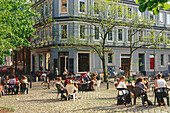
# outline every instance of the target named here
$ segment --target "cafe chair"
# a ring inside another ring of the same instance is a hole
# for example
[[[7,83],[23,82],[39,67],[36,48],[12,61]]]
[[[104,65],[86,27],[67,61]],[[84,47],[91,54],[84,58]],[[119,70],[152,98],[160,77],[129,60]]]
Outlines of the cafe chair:
[[[118,93],[117,98],[117,105],[121,105],[118,103],[124,103],[125,107],[127,103],[131,103],[132,106],[132,103],[129,89],[125,88],[117,88]],[[124,102],[119,102],[122,101]]]
[[[153,92],[154,92],[155,84],[156,83],[150,83],[149,86],[149,91],[151,87]]]
[[[134,94],[134,105],[136,105],[136,98],[141,98],[142,102],[143,107],[144,106],[144,102],[145,90],[143,88],[139,87],[133,87],[132,93]]]
[[[77,92],[74,93],[74,89],[75,89],[74,85],[70,85],[72,86],[68,86],[66,87],[67,93],[67,101],[69,98],[69,96],[73,96],[73,101],[75,101],[76,94]]]
[[[60,93],[61,95],[61,101],[64,97],[63,93],[64,95],[64,90],[61,86],[60,84],[56,84],[57,92],[57,100]]]
[[[100,87],[101,81],[102,80],[98,80],[95,86],[95,90],[98,91],[96,90]]]
[[[29,84],[27,83],[21,83],[20,86],[20,92],[26,94],[28,94],[28,88]]]
[[[154,105],[156,105],[156,99],[165,98],[167,99],[167,104],[169,107],[169,94],[168,94],[170,89],[165,87],[162,87],[154,90],[155,94],[154,101]]]

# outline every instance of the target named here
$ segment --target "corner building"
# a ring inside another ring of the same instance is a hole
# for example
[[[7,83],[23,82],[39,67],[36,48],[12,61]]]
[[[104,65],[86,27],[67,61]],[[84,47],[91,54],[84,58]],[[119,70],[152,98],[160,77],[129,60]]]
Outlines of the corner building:
[[[60,45],[71,36],[80,36],[81,32],[83,32],[87,35],[94,33],[98,33],[93,30],[87,29],[83,31],[80,29],[85,26],[88,27],[94,27],[91,25],[87,25],[76,20],[70,17],[73,16],[78,17],[79,14],[86,13],[86,10],[90,4],[96,5],[94,0],[32,0],[33,4],[33,8],[36,12],[40,14],[40,17],[34,18],[35,22],[36,22],[34,26],[37,30],[34,34],[38,37],[35,39],[31,39],[32,46],[31,47],[31,72],[35,72],[39,70],[45,71],[46,70],[50,70],[51,73],[54,73],[55,68],[58,67],[59,69],[59,73],[62,74],[65,66],[69,72],[73,72],[75,74],[80,74],[88,71],[92,72],[96,71],[98,72],[102,72],[102,64],[100,59],[98,55],[94,53],[90,52],[90,48],[69,48],[61,49]],[[158,72],[162,72],[166,74],[170,71],[170,49],[164,44],[163,50],[155,49],[141,48],[133,53],[132,63],[136,63],[132,67],[131,72],[135,72],[138,74],[151,75]],[[112,50],[106,53],[106,65],[108,70],[113,69],[116,73],[121,73],[124,71],[118,68],[128,66],[129,52],[129,48],[125,45],[130,42],[128,42],[128,27],[124,26],[119,27],[115,27],[113,32],[110,33],[110,38],[107,39],[106,46],[112,47]],[[151,13],[147,11],[141,14],[138,10],[138,6],[134,0],[122,0],[123,5],[128,7],[131,12],[135,11],[139,14],[156,20],[156,24],[154,28],[155,32],[159,32],[162,29],[166,27],[170,27],[170,11],[161,10],[159,14],[155,16]],[[146,36],[149,29],[145,29],[143,32],[136,34]],[[166,31],[165,34],[170,40],[170,31]],[[85,5],[85,9],[81,10],[82,3]],[[94,37],[94,43],[100,38]],[[100,28],[95,28],[96,31]],[[95,36],[100,36],[97,34],[95,34]],[[154,64],[154,58],[155,60],[155,67]],[[63,35],[64,32],[67,35]],[[117,41],[119,43],[113,43]],[[142,66],[138,65],[142,63]]]

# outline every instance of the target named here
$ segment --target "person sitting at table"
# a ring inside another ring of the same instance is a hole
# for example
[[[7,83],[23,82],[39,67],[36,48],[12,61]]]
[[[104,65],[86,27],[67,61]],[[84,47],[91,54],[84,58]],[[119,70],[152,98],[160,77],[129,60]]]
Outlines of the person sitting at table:
[[[69,90],[70,87],[74,87],[74,92],[76,92],[76,90],[77,90],[72,81],[73,80],[69,80],[69,82],[66,86],[65,89],[68,90]],[[67,95],[69,94],[67,93],[66,93]],[[70,98],[70,97],[69,96],[69,98]]]
[[[77,80],[81,83],[85,82],[84,81],[83,76],[79,76],[81,77]]]
[[[11,88],[8,90],[10,94],[10,89],[12,89],[12,92],[14,92],[14,87],[16,83],[16,81],[15,76],[12,76],[10,80],[9,78],[9,86],[10,84],[9,88]]]
[[[116,89],[120,80],[120,78],[116,78],[115,85],[115,87]]]
[[[89,88],[89,89],[94,90],[94,86],[97,81],[96,77],[94,75],[94,77],[90,79]]]
[[[69,75],[68,77],[64,82],[64,86],[66,86],[69,82],[69,81],[71,78]]]
[[[15,86],[16,90],[15,94],[18,94],[19,86],[19,82],[18,78],[14,75],[16,82]]]
[[[57,77],[57,81],[56,84],[59,84],[64,90],[65,88],[62,82],[61,77]]]
[[[144,78],[144,83],[147,88],[148,88],[148,79],[146,78]]]
[[[139,87],[143,89],[147,90],[147,88],[143,82],[143,78],[141,77],[140,77],[136,80],[135,87]],[[144,92],[140,92],[143,93],[144,93],[144,101],[147,101],[148,105],[152,105],[151,101],[147,99],[149,98],[148,97],[146,91]]]
[[[122,78],[121,76],[119,80],[118,78],[119,81],[117,83],[117,88],[127,88],[126,84],[125,83],[125,77],[123,75]],[[128,92],[124,91],[122,91],[126,94]]]
[[[157,80],[155,80],[155,89],[161,88],[162,87],[166,87],[167,89],[167,84],[165,80],[161,78],[163,76],[160,74],[157,75]],[[157,98],[158,106],[162,105],[161,104],[162,102],[164,106],[165,104],[164,99],[162,98]],[[159,92],[161,91],[156,91]]]

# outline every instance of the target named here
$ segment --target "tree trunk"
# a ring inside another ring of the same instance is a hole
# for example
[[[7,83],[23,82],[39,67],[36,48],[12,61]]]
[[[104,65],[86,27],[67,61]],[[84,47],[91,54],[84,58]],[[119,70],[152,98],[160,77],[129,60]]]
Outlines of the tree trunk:
[[[23,72],[21,73],[25,74],[25,55],[24,52],[25,54],[24,48],[23,46]]]
[[[107,79],[106,68],[105,61],[105,57],[102,58],[102,63],[104,76],[104,80],[106,83]],[[105,56],[105,55],[104,54],[104,56]]]
[[[17,51],[15,51],[15,58],[14,56],[15,60],[15,74],[17,71]]]
[[[130,52],[130,56],[128,69],[128,80],[130,77],[131,66],[132,58],[132,54],[133,54],[131,50]]]

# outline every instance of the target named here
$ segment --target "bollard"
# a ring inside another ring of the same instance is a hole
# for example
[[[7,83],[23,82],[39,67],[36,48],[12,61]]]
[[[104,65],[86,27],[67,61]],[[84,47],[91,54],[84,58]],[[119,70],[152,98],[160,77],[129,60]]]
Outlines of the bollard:
[[[109,89],[109,81],[107,79],[107,89]]]
[[[30,88],[32,88],[32,79],[30,79]]]

